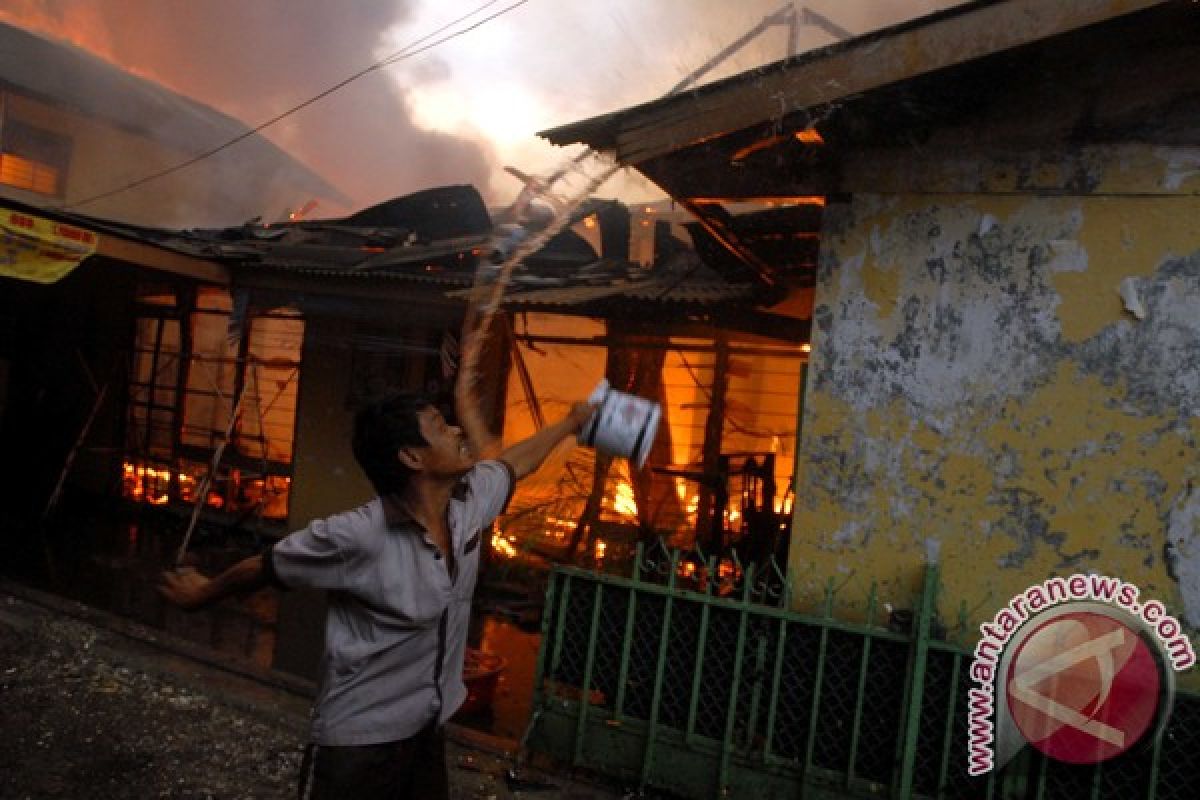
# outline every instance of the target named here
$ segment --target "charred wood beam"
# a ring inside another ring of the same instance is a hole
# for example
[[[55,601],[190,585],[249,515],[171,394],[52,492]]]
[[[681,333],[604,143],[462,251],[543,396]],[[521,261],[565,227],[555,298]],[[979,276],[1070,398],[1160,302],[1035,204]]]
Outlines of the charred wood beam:
[[[639,170],[676,199],[709,198],[733,202],[749,199],[825,195],[837,186],[839,170],[831,152],[824,147],[803,146],[790,135],[780,144],[757,151],[738,161],[734,161],[734,155],[762,138],[736,136],[711,142],[649,161],[639,166]],[[773,134],[764,134],[770,140]]]
[[[760,284],[768,288],[775,288],[780,284],[772,266],[761,259],[739,239],[735,232],[731,230],[716,212],[720,207],[695,203],[688,200],[680,200],[681,205],[691,213],[708,235],[747,266]]]

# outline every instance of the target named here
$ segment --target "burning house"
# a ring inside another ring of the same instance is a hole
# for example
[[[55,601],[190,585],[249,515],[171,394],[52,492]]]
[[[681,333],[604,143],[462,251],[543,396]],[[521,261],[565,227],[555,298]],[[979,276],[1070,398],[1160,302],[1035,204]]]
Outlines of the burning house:
[[[881,578],[901,600],[935,540],[947,565],[958,563],[945,603],[1007,596],[1034,576],[1064,568],[1115,567],[1190,610],[1195,590],[1174,522],[1190,508],[1186,389],[1192,375],[1190,350],[1154,324],[1192,328],[1171,310],[1190,296],[1188,221],[1192,181],[1191,118],[1183,109],[1196,87],[1172,65],[1193,52],[1197,15],[1182,4],[1079,2],[1049,16],[1016,1],[973,4],[737,76],[694,92],[546,132],[555,143],[584,142],[638,168],[694,213],[725,259],[769,285],[799,273],[811,284],[812,355],[803,412],[792,563],[798,575],[852,570]],[[982,546],[999,567],[982,582],[966,566]],[[1119,59],[1093,57],[1116,39],[1126,43]],[[1153,492],[1128,479],[1134,473],[1152,476]],[[797,598],[810,597],[813,584],[799,577]]]
[[[346,202],[342,194],[326,180],[239,121],[144,78],[121,69],[73,45],[0,22],[0,196],[37,206],[72,207],[94,216],[159,227],[226,225],[257,217],[272,221],[311,203]],[[239,143],[206,159],[203,168],[165,174],[132,192],[114,191],[158,171],[167,172],[189,159],[240,137]]]
[[[584,143],[642,171],[690,211],[725,259],[767,287],[801,274],[810,284],[811,353],[800,405],[788,592],[768,597],[748,584],[734,603],[678,591],[674,581],[652,580],[665,555],[645,561],[624,580],[603,582],[579,571],[558,570],[537,686],[535,746],[574,763],[693,796],[1081,797],[1184,796],[1199,779],[1188,754],[1196,744],[1195,672],[1183,673],[1170,722],[1122,760],[1069,766],[1028,749],[999,771],[967,774],[967,672],[980,625],[1031,584],[1075,572],[1120,576],[1179,616],[1186,641],[1200,624],[1200,584],[1195,571],[1197,342],[1196,73],[1200,15],[1189,2],[976,2],[791,58],[693,91],[547,131],[556,144]]]
[[[466,299],[508,226],[509,209],[488,210],[473,187],[453,185],[400,197],[342,218],[183,231],[145,228],[7,203],[8,212],[87,232],[100,247],[62,280],[44,285],[10,279],[2,314],[10,331],[4,424],[5,448],[37,454],[36,459],[8,464],[14,516],[44,517],[49,495],[111,508],[116,519],[134,518],[170,532],[136,544],[170,560],[182,534],[237,530],[256,539],[278,536],[370,495],[347,446],[353,408],[361,399],[390,386],[447,394],[455,374]],[[493,538],[494,580],[534,615],[548,562],[621,563],[639,540],[659,535],[716,550],[752,538],[764,554],[779,551],[794,446],[786,423],[795,413],[804,332],[749,312],[761,296],[753,286],[703,262],[685,240],[698,231],[671,222],[671,211],[596,200],[580,208],[572,225],[519,265],[485,354],[484,411],[506,440],[518,440],[602,379],[662,401],[667,418],[644,471],[581,450],[520,493]],[[319,650],[321,597],[287,595],[269,622],[278,643],[257,646],[258,658],[296,675],[311,675]],[[149,580],[125,610],[137,616],[152,606]],[[26,557],[37,537],[26,533]]]

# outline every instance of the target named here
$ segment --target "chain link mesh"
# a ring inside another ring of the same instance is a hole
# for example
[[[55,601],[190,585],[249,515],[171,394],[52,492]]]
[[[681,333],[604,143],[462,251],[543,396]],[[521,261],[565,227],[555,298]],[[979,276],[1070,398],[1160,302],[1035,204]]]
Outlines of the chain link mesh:
[[[809,723],[815,685],[812,679],[816,672],[819,659],[820,629],[798,622],[787,622],[782,675],[781,673],[772,743],[772,754],[801,762],[805,757],[809,740]]]
[[[697,651],[701,612],[700,603],[675,598],[672,608],[672,616],[668,636],[667,653],[663,679],[659,719],[660,724],[684,730],[687,722]]]
[[[582,688],[592,611],[595,600],[593,584],[577,579],[569,581],[566,585],[569,589],[567,597],[559,660],[556,668],[552,669],[549,677],[566,686]]]
[[[940,777],[946,733],[946,722],[955,698],[953,681],[955,661],[961,659],[958,680],[964,681],[967,663],[962,655],[942,650],[931,649],[927,655],[925,680],[922,699],[914,768],[914,790],[922,795],[936,796],[939,789]]]
[[[877,639],[871,645],[864,689],[855,767],[856,775],[887,785],[892,781],[896,754],[904,723],[905,683],[910,645],[906,642]],[[853,703],[856,688],[850,698]]]
[[[601,601],[593,661],[591,689],[598,693],[599,704],[610,711],[615,709],[630,595],[629,591],[619,587],[604,585],[601,589]]]
[[[712,608],[709,613],[707,636],[703,656],[700,690],[697,699],[696,732],[714,739],[723,740],[733,683],[733,678],[740,613],[728,609]]]
[[[820,690],[820,702],[813,758],[814,764],[825,769],[842,772],[847,770],[849,763],[852,728],[862,647],[865,640],[861,636],[838,630],[830,630],[827,638],[824,667]]]
[[[630,652],[623,713],[632,717],[649,720],[652,708],[654,682],[656,674],[659,646],[666,601],[661,595],[639,592],[636,598],[634,630],[630,643]]]
[[[1200,749],[1200,699],[1194,696],[1177,694],[1175,705],[1163,736],[1159,760],[1158,780],[1155,795],[1158,800],[1190,800],[1200,796],[1200,773],[1196,756]]]

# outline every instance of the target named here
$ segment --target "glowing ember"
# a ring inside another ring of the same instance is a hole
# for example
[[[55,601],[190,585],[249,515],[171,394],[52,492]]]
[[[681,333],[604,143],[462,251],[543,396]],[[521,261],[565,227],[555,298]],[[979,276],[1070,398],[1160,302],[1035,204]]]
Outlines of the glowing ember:
[[[516,557],[518,552],[512,541],[497,530],[492,536],[491,543],[493,552],[505,558],[511,559]]]
[[[632,485],[628,482],[623,480],[617,484],[611,507],[614,512],[620,515],[631,518],[636,518],[638,514],[638,510]]]
[[[806,144],[824,144],[824,139],[816,129],[810,128],[795,133],[795,138],[799,141]]]
[[[595,560],[602,560],[605,556],[607,548],[607,543],[600,539],[595,540],[594,552]]]

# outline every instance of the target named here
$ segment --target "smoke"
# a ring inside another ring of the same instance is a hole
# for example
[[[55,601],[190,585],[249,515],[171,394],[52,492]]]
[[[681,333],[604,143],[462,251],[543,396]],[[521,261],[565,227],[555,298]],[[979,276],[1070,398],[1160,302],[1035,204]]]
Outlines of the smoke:
[[[350,210],[423,188],[453,183],[474,183],[491,203],[510,201],[520,187],[500,169],[509,164],[537,173],[564,159],[564,153],[535,137],[538,130],[655,99],[782,5],[782,0],[617,0],[535,1],[429,53],[369,75],[266,130],[263,134],[335,185],[350,199],[346,209],[320,209],[319,214]],[[132,72],[147,77],[254,126],[312,96],[477,4],[472,0],[450,4],[425,0],[214,0],[164,3],[159,0],[7,0],[0,17],[47,35],[64,38]],[[956,4],[954,0],[812,0],[801,3],[857,34]],[[777,26],[763,32],[703,77],[705,83],[786,56],[787,30]],[[806,26],[799,33],[801,51],[836,41],[825,31]],[[645,197],[655,193],[635,180],[606,188]]]
[[[15,0],[2,13],[9,21],[49,36],[66,39],[134,73],[151,79],[253,126],[301,102],[374,62],[386,31],[409,18],[411,1],[329,3],[324,0],[207,0],[201,3],[166,3],[141,0]],[[413,121],[408,92],[396,81],[377,71],[265,131],[264,135],[340,189],[356,208],[429,186],[453,183],[486,183],[496,166],[487,142],[419,128]],[[426,56],[423,71],[409,72],[410,81],[444,80],[449,70]]]

